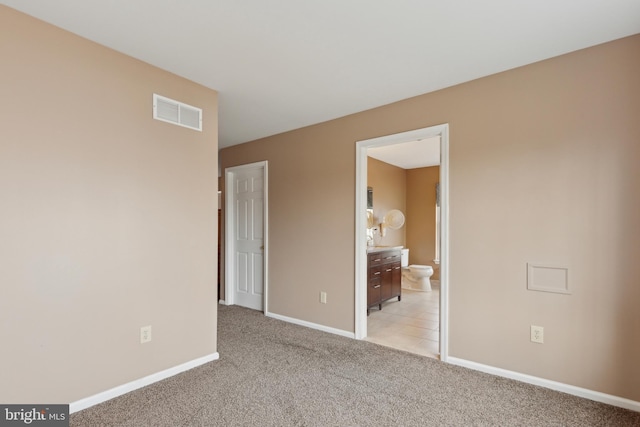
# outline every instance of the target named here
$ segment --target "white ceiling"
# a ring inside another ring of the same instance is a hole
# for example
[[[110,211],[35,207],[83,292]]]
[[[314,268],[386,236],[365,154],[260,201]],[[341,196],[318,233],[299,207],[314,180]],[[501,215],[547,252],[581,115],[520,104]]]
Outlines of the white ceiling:
[[[410,169],[440,165],[440,136],[430,138],[385,146],[368,148],[367,151],[368,156],[404,169]]]
[[[5,4],[87,38],[219,91],[220,147],[228,146],[354,113],[558,55],[640,32],[640,0],[548,0],[526,1],[502,0],[348,0],[0,0]]]

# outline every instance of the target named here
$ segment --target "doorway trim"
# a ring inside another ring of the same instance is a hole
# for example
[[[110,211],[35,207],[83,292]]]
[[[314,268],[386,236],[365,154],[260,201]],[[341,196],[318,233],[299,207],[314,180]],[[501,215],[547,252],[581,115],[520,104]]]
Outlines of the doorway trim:
[[[367,172],[367,149],[371,147],[380,147],[440,136],[440,180],[441,214],[440,233],[441,239],[440,258],[440,360],[447,362],[448,354],[448,335],[449,325],[448,321],[449,303],[449,136],[449,125],[445,123],[440,125],[364,140],[356,141],[356,163],[355,252],[355,339],[363,339],[367,337],[367,291],[366,222]]]
[[[235,222],[234,218],[236,199],[233,189],[233,185],[235,174],[242,170],[251,169],[262,169],[262,175],[264,186],[263,190],[264,204],[263,203],[264,214],[263,218],[264,224],[263,293],[263,313],[268,316],[268,284],[269,280],[268,267],[269,264],[268,259],[268,223],[268,161],[262,161],[253,163],[225,168],[225,262],[225,305],[235,305],[235,294],[233,290],[236,278],[236,266],[237,260],[235,256]]]

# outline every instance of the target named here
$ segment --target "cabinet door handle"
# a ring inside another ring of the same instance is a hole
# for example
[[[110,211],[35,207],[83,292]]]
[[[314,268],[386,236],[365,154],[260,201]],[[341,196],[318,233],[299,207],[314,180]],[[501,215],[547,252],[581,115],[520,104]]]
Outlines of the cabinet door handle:
[[[381,285],[377,285],[373,287],[375,289],[380,288]]]
[[[392,271],[391,267],[390,269],[386,269],[387,273],[388,272]]]
[[[377,262],[381,261],[381,260],[379,257],[378,259],[374,259],[373,262]]]
[[[395,269],[400,269],[402,267],[395,267]]]
[[[378,271],[373,274],[375,275],[380,275],[381,273],[382,272]]]

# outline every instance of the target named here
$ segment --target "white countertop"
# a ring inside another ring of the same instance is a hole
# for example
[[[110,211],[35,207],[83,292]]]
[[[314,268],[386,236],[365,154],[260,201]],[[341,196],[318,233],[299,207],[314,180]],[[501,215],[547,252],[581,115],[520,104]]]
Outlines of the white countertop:
[[[385,251],[392,250],[399,250],[403,249],[403,246],[368,246],[367,249],[367,253],[372,253]]]

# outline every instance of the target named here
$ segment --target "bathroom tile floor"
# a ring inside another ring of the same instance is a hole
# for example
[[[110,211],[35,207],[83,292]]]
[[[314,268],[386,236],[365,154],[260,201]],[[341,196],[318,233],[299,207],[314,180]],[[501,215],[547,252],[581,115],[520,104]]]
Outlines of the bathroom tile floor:
[[[402,300],[399,302],[395,299],[383,303],[382,310],[371,308],[367,321],[368,336],[366,340],[374,343],[434,358],[439,358],[439,285],[438,281],[432,281],[432,292],[424,292],[402,289]]]

